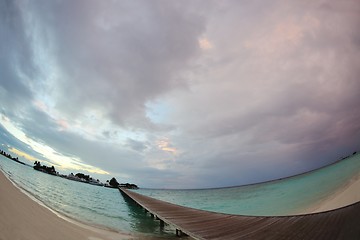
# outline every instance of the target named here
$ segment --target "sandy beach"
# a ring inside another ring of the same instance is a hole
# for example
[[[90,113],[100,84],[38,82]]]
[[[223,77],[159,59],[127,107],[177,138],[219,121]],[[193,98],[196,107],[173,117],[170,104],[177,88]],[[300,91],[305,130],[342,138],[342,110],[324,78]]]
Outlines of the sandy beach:
[[[38,203],[11,183],[0,170],[0,240],[12,239],[27,240],[46,240],[50,239],[57,240],[106,240],[139,239],[144,239],[144,236],[137,236],[119,232],[103,229],[84,224],[73,220],[65,218],[46,207]],[[348,205],[360,201],[360,174],[354,176],[348,184],[331,196],[322,202],[310,208],[307,212],[318,212],[330,210]]]
[[[81,240],[113,240],[134,239],[138,239],[140,238],[128,234],[110,231],[90,226],[74,221],[68,221],[58,215],[47,208],[30,199],[30,197],[23,193],[9,181],[0,170],[0,240],[7,240],[13,239],[24,240]]]
[[[351,179],[347,185],[346,185],[341,189],[340,189],[334,194],[330,196],[324,201],[310,208],[310,209],[307,211],[312,213],[326,211],[338,208],[349,205],[356,202],[360,201],[360,172],[359,174],[355,176]]]

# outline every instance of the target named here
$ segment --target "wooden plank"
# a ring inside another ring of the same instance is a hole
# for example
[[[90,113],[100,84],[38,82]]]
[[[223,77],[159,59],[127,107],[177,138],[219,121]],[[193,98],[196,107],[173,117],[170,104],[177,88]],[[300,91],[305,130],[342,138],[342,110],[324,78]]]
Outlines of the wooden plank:
[[[347,239],[351,240],[360,239],[360,202],[336,210],[320,213],[300,215],[272,217],[270,216],[247,216],[218,213],[200,210],[177,205],[149,197],[122,188],[118,188],[125,198],[129,198],[148,211],[166,223],[183,232],[195,239],[277,239]]]

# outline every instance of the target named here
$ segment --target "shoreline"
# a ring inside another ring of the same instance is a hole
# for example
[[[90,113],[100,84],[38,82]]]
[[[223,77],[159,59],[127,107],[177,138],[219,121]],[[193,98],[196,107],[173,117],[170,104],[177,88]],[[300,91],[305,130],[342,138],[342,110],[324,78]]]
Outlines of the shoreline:
[[[332,210],[346,206],[360,201],[360,173],[357,173],[359,174],[353,176],[348,182],[348,183],[341,187],[333,194],[329,196],[325,199],[319,203],[315,204],[307,209],[306,212],[311,213],[315,213],[327,211]]]
[[[58,240],[109,240],[143,239],[143,237],[131,235],[130,233],[125,233],[110,229],[106,229],[86,224],[70,218],[59,213],[51,209],[40,201],[26,193],[12,182],[1,170],[0,173],[0,205],[0,239],[14,239],[45,240],[49,239]]]
[[[131,233],[123,232],[103,226],[99,226],[77,220],[54,210],[25,190],[16,184],[6,172],[0,167],[0,239],[12,239],[45,240],[49,239],[60,240],[66,239],[67,240],[94,240],[153,239],[161,239],[154,236],[147,236],[137,232]],[[303,210],[304,214],[309,214],[332,210],[346,206],[354,203],[360,201],[360,172],[354,175],[342,186],[337,189],[337,191],[309,207]]]

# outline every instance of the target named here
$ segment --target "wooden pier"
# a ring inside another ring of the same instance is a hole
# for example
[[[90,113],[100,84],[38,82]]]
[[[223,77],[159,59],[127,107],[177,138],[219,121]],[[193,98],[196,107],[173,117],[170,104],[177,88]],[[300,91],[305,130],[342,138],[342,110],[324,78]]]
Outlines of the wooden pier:
[[[118,188],[125,198],[130,198],[147,211],[153,216],[160,220],[160,226],[166,223],[175,227],[177,236],[184,234],[188,235],[195,239],[257,239],[277,240],[286,239],[318,239],[331,240],[333,239],[360,240],[360,202],[345,207],[330,211],[319,213],[289,216],[246,216],[217,213],[189,208],[173,204],[152,198],[122,188]]]

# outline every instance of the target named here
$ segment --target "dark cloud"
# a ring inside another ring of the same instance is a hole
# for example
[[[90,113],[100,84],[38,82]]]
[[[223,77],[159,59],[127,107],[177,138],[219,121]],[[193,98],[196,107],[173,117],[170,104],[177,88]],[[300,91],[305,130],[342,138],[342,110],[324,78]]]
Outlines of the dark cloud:
[[[262,181],[306,171],[329,163],[358,149],[360,130],[359,118],[360,32],[360,4],[356,1],[324,1],[300,2],[274,1],[266,3],[262,1],[237,2],[233,1],[210,1],[205,5],[199,1],[151,1],[108,2],[104,1],[40,1],[1,1],[0,6],[0,52],[0,86],[1,114],[34,141],[50,147],[60,156],[68,157],[77,166],[90,165],[119,176],[150,186],[186,187],[193,186],[205,187],[231,185]],[[4,138],[6,143],[11,143],[25,151],[28,146],[23,144],[17,145],[9,138]]]
[[[0,49],[0,70],[1,74],[0,83],[0,99],[3,104],[2,109],[6,104],[8,110],[19,107],[28,99],[31,98],[31,92],[28,88],[27,81],[32,81],[34,78],[37,72],[36,66],[31,61],[33,55],[26,32],[26,26],[23,18],[22,13],[17,4],[17,2],[11,1],[0,1],[0,22],[1,20],[0,37],[1,42]]]
[[[43,1],[40,8],[38,3],[29,3],[28,7],[34,11],[34,23],[39,30],[38,34],[46,36],[45,40],[52,41],[53,49],[48,49],[48,53],[52,55],[61,70],[61,74],[55,82],[56,91],[59,97],[54,99],[56,108],[68,117],[78,117],[89,109],[93,109],[101,112],[115,123],[125,126],[134,126],[134,118],[140,127],[148,121],[145,116],[145,102],[152,99],[174,87],[186,84],[185,80],[176,76],[182,71],[193,57],[197,55],[198,49],[198,37],[204,30],[203,20],[188,7],[163,1],[147,2],[115,2],[111,4],[97,1],[87,1],[85,5],[80,1],[61,1],[54,3]]]
[[[146,148],[147,150],[147,147],[145,143],[140,141],[137,141],[132,139],[128,139],[127,142],[126,146],[130,146],[129,147],[137,152],[143,152]]]

